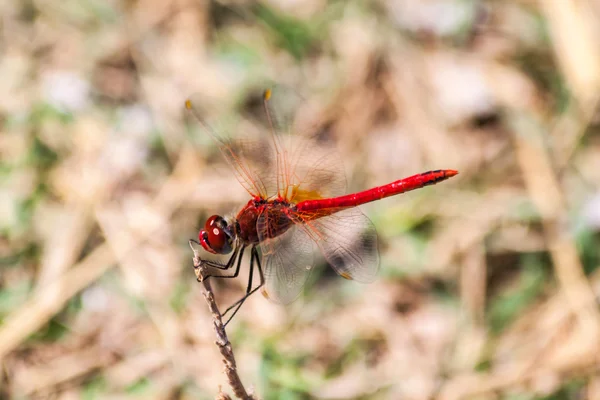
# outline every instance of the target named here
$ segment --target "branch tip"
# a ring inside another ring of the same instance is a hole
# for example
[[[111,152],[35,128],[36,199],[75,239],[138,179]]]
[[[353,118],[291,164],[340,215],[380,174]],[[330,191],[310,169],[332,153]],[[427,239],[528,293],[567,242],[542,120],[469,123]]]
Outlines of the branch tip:
[[[189,243],[194,255],[193,259],[194,271],[198,282],[202,283],[204,297],[207,303],[212,316],[214,329],[217,337],[216,344],[223,358],[224,369],[228,382],[236,397],[243,400],[257,400],[255,394],[249,395],[243,385],[237,373],[237,366],[231,344],[227,336],[225,328],[223,324],[221,313],[216,303],[212,288],[208,279],[204,279],[207,268],[206,264],[202,262],[198,252],[193,245],[194,241],[190,240]],[[231,400],[230,396],[222,392],[221,386],[215,400]]]

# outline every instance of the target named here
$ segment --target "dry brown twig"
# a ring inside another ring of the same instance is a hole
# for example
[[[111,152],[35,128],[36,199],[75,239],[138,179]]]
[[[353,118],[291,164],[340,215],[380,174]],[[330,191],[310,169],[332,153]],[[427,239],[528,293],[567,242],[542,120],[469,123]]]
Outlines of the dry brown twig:
[[[190,240],[190,246],[194,254],[193,260],[195,273],[199,282],[202,283],[204,289],[203,294],[209,307],[213,320],[213,324],[217,338],[216,343],[223,357],[224,371],[227,377],[229,384],[237,398],[245,400],[257,400],[255,396],[248,393],[242,383],[237,371],[237,367],[231,343],[228,339],[222,319],[222,315],[216,303],[209,279],[203,279],[206,275],[206,267],[201,261],[199,254]],[[216,399],[230,399],[230,397],[219,389],[219,393]]]

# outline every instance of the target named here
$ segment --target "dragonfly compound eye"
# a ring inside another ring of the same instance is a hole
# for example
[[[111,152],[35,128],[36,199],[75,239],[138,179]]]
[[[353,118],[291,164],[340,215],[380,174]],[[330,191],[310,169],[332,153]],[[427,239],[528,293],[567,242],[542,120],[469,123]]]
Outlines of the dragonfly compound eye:
[[[200,232],[199,238],[202,245],[207,251],[218,254],[226,254],[231,252],[233,240],[226,221],[223,217],[216,215],[212,215],[206,222],[204,230]]]

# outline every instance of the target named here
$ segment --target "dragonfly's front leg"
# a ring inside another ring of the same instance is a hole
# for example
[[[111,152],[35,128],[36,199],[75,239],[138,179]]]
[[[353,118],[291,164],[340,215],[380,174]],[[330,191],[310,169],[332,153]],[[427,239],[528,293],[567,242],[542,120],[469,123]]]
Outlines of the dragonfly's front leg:
[[[224,264],[216,261],[199,259],[198,265],[194,265],[195,270],[202,268],[209,267],[218,269],[223,270],[227,270],[231,268],[234,264],[236,259],[238,259],[236,270],[233,275],[205,275],[203,274],[197,277],[197,280],[200,281],[204,279],[207,279],[212,276],[225,278],[236,277],[239,273],[240,266],[242,257],[246,246],[244,245],[237,245],[233,253],[226,263]],[[196,241],[192,239],[188,242],[193,249],[192,243],[199,245],[200,244]]]

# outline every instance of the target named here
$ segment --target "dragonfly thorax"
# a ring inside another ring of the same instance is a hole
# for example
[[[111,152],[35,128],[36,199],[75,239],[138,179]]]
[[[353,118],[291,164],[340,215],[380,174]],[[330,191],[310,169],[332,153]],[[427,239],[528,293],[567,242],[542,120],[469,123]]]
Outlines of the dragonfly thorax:
[[[234,239],[234,235],[230,226],[224,218],[218,215],[213,215],[206,221],[204,229],[199,232],[199,241],[203,248],[207,251],[214,254],[227,254],[232,251]]]
[[[266,239],[271,239],[284,233],[293,225],[293,221],[289,218],[289,214],[293,209],[293,205],[280,199],[270,200],[266,200],[259,197],[249,201],[243,209],[238,213],[234,224],[236,227],[235,231],[239,239],[246,244],[257,244]]]

